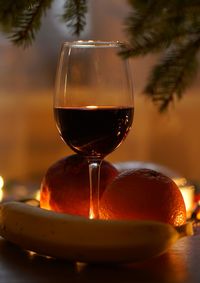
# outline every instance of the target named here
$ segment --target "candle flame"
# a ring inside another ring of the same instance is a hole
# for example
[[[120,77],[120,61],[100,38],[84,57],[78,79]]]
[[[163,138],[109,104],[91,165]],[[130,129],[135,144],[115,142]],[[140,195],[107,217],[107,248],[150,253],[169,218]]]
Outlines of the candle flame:
[[[179,178],[174,178],[173,180],[179,188],[180,190],[185,203],[186,208],[187,218],[190,218],[193,210],[194,208],[194,186],[193,186],[189,184],[188,183],[187,179],[183,177],[177,177]]]
[[[35,194],[35,199],[39,201],[40,201],[40,190],[37,190]]]
[[[187,186],[180,186],[179,188],[183,197],[185,204],[186,208],[187,218],[191,218],[190,217],[194,208],[194,187],[189,185]]]
[[[3,191],[4,181],[2,176],[0,176],[0,203],[3,199]]]

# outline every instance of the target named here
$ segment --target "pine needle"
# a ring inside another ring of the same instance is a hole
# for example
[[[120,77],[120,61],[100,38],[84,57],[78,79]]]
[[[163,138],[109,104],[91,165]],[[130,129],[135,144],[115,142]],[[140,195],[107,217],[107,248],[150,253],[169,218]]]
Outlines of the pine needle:
[[[67,27],[71,28],[73,34],[79,36],[80,34],[84,29],[86,23],[86,19],[85,19],[87,11],[87,1],[85,0],[67,0],[64,6],[64,12],[62,16],[62,20],[67,24]]]
[[[30,46],[35,38],[36,32],[40,29],[42,16],[45,14],[46,10],[50,7],[52,0],[39,0],[37,1],[32,1],[32,3],[26,8],[23,11],[18,18],[17,22],[13,31],[9,38],[10,38],[12,42],[16,45],[23,46],[24,48]]]
[[[161,112],[165,111],[171,102],[174,101],[175,97],[179,99],[181,98],[185,90],[190,86],[197,74],[198,68],[198,62],[197,55],[200,45],[200,36],[189,40],[183,44],[173,46],[168,49],[164,54],[161,60],[153,69],[151,73],[147,84],[145,88],[144,92],[147,96],[151,97],[153,102],[158,106]]]
[[[152,53],[157,53],[161,54],[161,59],[152,70],[148,81],[144,91],[146,95],[150,97],[158,106],[160,111],[165,111],[171,102],[176,98],[180,99],[186,90],[192,83],[197,74],[198,64],[197,56],[200,46],[200,0],[151,0],[147,1],[143,0],[129,0],[132,10],[125,23],[125,29],[129,38],[130,46],[122,52],[122,56],[126,58],[130,57],[141,56]]]

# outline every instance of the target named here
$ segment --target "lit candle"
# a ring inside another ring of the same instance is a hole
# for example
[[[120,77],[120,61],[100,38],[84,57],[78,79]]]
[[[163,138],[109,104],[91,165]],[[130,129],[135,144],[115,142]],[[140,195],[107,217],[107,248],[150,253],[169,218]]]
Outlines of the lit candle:
[[[190,185],[185,178],[175,178],[174,181],[176,183],[180,190],[182,194],[185,204],[186,208],[187,218],[190,218],[194,208],[194,186]]]
[[[190,185],[186,185],[184,186],[180,186],[179,188],[182,194],[185,204],[186,208],[187,218],[190,218],[194,208],[194,186]]]

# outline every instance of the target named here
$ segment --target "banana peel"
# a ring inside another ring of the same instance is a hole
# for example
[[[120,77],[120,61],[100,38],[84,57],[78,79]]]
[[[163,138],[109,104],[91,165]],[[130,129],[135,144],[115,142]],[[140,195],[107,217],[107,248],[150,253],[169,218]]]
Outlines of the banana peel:
[[[58,213],[18,202],[8,202],[0,205],[0,235],[7,240],[27,250],[33,251],[39,254],[64,259],[71,261],[88,262],[99,262],[103,263],[114,262],[118,263],[142,261],[159,255],[166,252],[179,238],[193,234],[192,223],[188,223],[177,228],[165,223],[154,221],[146,221],[102,220],[88,219],[77,216]]]

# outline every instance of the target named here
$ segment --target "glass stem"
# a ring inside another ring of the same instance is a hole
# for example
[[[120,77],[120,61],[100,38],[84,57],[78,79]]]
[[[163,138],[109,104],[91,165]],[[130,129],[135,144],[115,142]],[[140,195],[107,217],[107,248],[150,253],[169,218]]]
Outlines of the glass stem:
[[[99,217],[99,195],[100,177],[100,168],[102,160],[97,159],[93,160],[89,159],[91,160],[88,160],[89,166],[89,175],[90,193],[90,199],[89,218],[92,219],[98,219]]]

